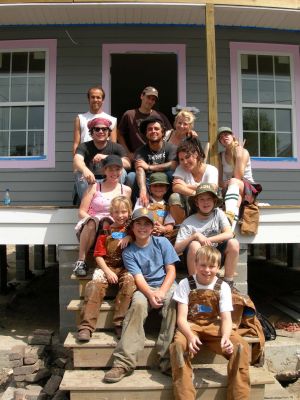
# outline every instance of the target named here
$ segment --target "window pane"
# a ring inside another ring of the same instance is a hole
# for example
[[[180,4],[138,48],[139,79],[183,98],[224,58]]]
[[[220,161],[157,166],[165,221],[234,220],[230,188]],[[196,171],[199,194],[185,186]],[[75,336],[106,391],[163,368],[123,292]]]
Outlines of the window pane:
[[[1,78],[1,74],[0,77],[0,102],[8,102],[9,100],[9,78]]]
[[[260,55],[258,57],[258,69],[260,78],[267,77],[269,78],[273,76],[273,58],[272,56]]]
[[[40,77],[29,77],[28,82],[28,101],[44,101],[44,78]]]
[[[259,135],[255,132],[244,132],[243,137],[245,141],[245,147],[249,152],[250,156],[259,156],[258,136]]]
[[[256,77],[257,73],[256,60],[256,55],[252,55],[242,54],[241,57],[241,70],[243,75],[247,75],[246,74],[250,77]]]
[[[20,101],[26,101],[27,77],[12,77],[11,82],[11,101],[15,102]]]
[[[9,114],[10,108],[8,107],[0,107],[0,130],[8,130],[9,128]]]
[[[6,132],[0,132],[0,156],[3,157],[7,157],[8,155],[8,133]]]
[[[257,103],[258,101],[257,85],[257,81],[256,80],[242,79],[242,99],[243,103]]]
[[[290,76],[290,58],[287,56],[276,56],[274,57],[275,71],[275,75],[278,76]]]
[[[24,131],[21,131],[17,132],[11,132],[11,146],[10,144],[11,150],[11,156],[25,156],[26,154],[26,132]]]
[[[41,132],[28,132],[28,156],[42,156],[44,152],[43,150],[44,148],[44,135],[43,131],[39,131]]]
[[[259,103],[274,103],[275,100],[274,95],[274,84],[273,80],[259,80]]]
[[[292,151],[292,135],[290,134],[278,134],[277,137],[277,156],[280,157],[291,157],[293,156]]]
[[[260,146],[261,150],[260,152],[260,156],[265,157],[274,157],[275,155],[275,134],[274,132],[272,133],[265,133],[261,134],[261,142]]]
[[[11,53],[0,53],[0,74],[8,74],[10,71],[10,67]]]
[[[12,107],[11,110],[11,129],[26,129],[26,121],[27,107]]]
[[[290,82],[282,81],[277,81],[276,83],[275,81],[276,99],[276,103],[285,104],[291,104],[292,102],[291,88],[291,84]]]
[[[274,112],[276,112],[276,129],[277,131],[286,132],[292,132],[291,112],[291,110],[289,109],[278,109]]]
[[[275,130],[274,121],[274,110],[272,109],[260,109],[259,112],[259,116],[260,131],[273,131]]]
[[[27,73],[27,67],[28,53],[22,52],[12,53],[12,73]]]
[[[258,130],[258,110],[255,108],[244,108],[243,111],[243,130],[248,130],[246,131],[253,130]]]
[[[41,51],[36,51],[38,52],[31,52],[29,58],[29,72],[45,72],[45,52]]]
[[[28,110],[28,129],[43,129],[44,127],[44,107],[29,107]]]

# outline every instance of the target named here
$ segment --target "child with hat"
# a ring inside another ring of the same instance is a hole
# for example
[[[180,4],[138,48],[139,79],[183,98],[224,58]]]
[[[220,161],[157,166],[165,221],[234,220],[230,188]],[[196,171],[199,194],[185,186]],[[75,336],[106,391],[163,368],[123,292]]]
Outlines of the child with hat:
[[[131,225],[134,241],[123,251],[122,256],[125,268],[133,275],[137,289],[133,296],[131,305],[124,319],[121,338],[113,354],[113,368],[105,374],[104,381],[110,383],[117,382],[134,371],[136,367],[138,353],[144,349],[145,339],[144,323],[150,309],[160,309],[163,317],[156,345],[161,370],[163,371],[169,367],[169,346],[172,341],[175,329],[176,313],[175,303],[172,298],[176,284],[175,280],[176,276],[175,264],[179,259],[171,243],[164,237],[152,235],[155,221],[153,212],[145,208],[139,208],[133,212]]]
[[[149,180],[149,190],[150,194],[149,199],[149,203],[147,209],[152,211],[155,219],[154,229],[152,234],[157,236],[162,235],[168,235],[168,236],[172,233],[175,221],[169,212],[169,207],[165,199],[170,184],[166,174],[162,172],[155,172],[150,175]],[[139,198],[134,206],[134,211],[138,209],[143,207]]]
[[[218,207],[219,203],[219,198],[215,186],[209,183],[201,183],[197,188],[194,196],[190,196],[189,201],[192,209],[196,212],[183,221],[178,233],[175,244],[175,250],[179,253],[187,251],[187,265],[189,276],[195,272],[195,256],[198,250],[201,246],[208,245],[217,247],[221,252],[224,263],[224,267],[225,271],[224,280],[228,282],[232,288],[233,284],[233,279],[237,264],[239,255],[239,244],[237,240],[233,238],[233,233],[229,222],[224,212]]]

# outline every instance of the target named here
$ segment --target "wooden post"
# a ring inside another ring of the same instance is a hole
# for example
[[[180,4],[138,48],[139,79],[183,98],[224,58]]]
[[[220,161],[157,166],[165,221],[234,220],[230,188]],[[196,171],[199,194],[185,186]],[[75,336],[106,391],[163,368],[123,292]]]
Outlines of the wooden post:
[[[6,245],[0,245],[0,292],[1,294],[5,294],[7,291],[7,260]]]
[[[47,254],[48,256],[47,260],[48,258],[48,263],[51,264],[56,264],[57,262],[56,245],[48,245],[48,250]]]
[[[218,113],[217,104],[217,95],[216,72],[216,59],[215,36],[215,29],[214,6],[213,4],[206,4],[206,37],[207,59],[207,69],[208,91],[208,140],[210,144],[210,153],[209,162],[217,167],[218,161],[218,153],[217,155],[218,148],[216,140],[217,136]]]

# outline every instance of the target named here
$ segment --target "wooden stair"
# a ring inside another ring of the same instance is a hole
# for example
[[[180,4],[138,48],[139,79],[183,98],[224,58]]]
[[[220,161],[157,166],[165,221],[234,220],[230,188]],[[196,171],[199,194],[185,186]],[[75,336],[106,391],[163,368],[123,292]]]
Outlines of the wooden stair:
[[[98,400],[102,399],[109,400],[144,400],[151,396],[151,400],[173,400],[172,381],[170,377],[164,375],[156,369],[157,359],[155,348],[155,335],[151,329],[151,333],[146,331],[147,338],[144,349],[138,356],[138,366],[134,373],[117,383],[109,384],[103,382],[104,373],[112,364],[112,354],[117,342],[116,338],[112,331],[113,327],[112,320],[114,304],[112,299],[105,299],[101,307],[97,324],[97,329],[89,342],[80,342],[76,340],[76,333],[70,332],[65,341],[65,347],[73,349],[74,363],[75,370],[65,372],[59,389],[70,391],[70,400]],[[227,378],[227,362],[222,356],[216,355],[204,346],[193,360],[194,368],[194,383],[197,390],[197,400],[201,395],[201,400],[221,400],[226,399]],[[264,369],[251,367],[250,371],[251,387],[251,400],[264,400],[265,385],[275,383],[272,375]],[[70,301],[67,310],[76,313],[76,319],[78,323],[83,300],[85,286],[91,277],[90,273],[88,277],[79,279],[73,276],[70,278],[79,280],[79,299]],[[155,314],[150,313],[149,320],[151,328],[155,323]],[[257,341],[257,338],[246,338],[250,346]],[[107,294],[112,298],[116,291],[112,290]]]

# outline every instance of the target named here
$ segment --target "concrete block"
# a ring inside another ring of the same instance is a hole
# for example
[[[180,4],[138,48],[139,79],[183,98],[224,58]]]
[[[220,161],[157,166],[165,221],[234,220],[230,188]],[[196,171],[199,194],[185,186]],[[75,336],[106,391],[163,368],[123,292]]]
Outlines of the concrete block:
[[[265,364],[270,371],[274,373],[278,373],[288,371],[293,371],[299,368],[299,339],[295,334],[295,337],[285,337],[277,336],[276,340],[266,342],[265,349]]]
[[[25,352],[26,345],[17,345],[12,347],[10,352],[9,355],[9,360],[11,361],[15,360],[19,360],[23,359]]]
[[[62,304],[67,304],[73,299],[79,298],[78,297],[78,282],[77,285],[60,285],[59,292],[59,303]]]
[[[24,362],[25,365],[30,365],[35,363],[42,355],[45,349],[45,345],[39,345],[35,346],[29,346],[25,349]]]
[[[1,400],[13,400],[14,396],[14,394],[15,388],[13,387],[8,387],[2,395]]]
[[[23,361],[22,359],[20,360],[14,360],[10,361],[10,364],[11,368],[19,367],[23,365]]]
[[[26,375],[25,378],[27,382],[38,382],[38,381],[47,377],[51,375],[51,373],[48,368],[43,368],[37,372],[30,374]]]
[[[44,367],[44,363],[42,360],[38,360],[37,362],[32,365],[25,365],[18,367],[13,368],[13,372],[14,376],[20,375],[24,375],[31,374],[39,370],[39,369]]]
[[[59,245],[58,248],[58,258],[59,264],[69,262],[73,263],[77,260],[79,249],[79,245]]]

